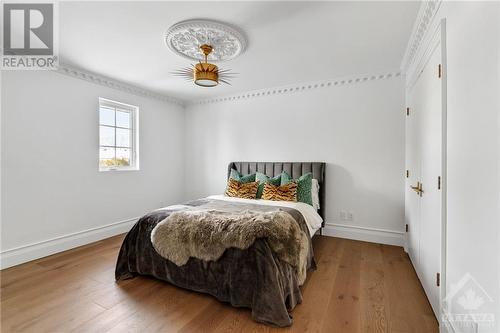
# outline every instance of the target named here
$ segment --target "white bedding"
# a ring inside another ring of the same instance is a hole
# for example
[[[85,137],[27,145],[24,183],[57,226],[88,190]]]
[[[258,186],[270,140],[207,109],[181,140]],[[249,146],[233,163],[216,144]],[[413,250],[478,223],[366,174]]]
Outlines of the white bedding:
[[[311,205],[301,202],[277,201],[266,200],[260,199],[245,199],[241,198],[229,197],[222,195],[213,195],[206,198],[226,201],[239,202],[251,203],[255,204],[272,206],[281,207],[285,207],[292,208],[297,210],[303,215],[311,236],[312,237],[321,226],[323,219]]]

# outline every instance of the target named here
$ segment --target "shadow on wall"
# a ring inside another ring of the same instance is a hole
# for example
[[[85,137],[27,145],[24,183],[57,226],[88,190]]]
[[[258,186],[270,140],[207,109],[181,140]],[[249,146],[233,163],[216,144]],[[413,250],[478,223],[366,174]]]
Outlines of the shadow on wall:
[[[332,163],[327,163],[325,176],[327,183],[325,188],[326,192],[325,196],[326,202],[324,205],[326,221],[327,224],[339,224],[373,228],[386,229],[396,231],[403,231],[404,215],[404,200],[403,187],[400,193],[396,193],[392,196],[386,194],[392,190],[385,188],[375,180],[367,186],[354,182],[354,178],[350,171],[339,165]],[[341,211],[347,212],[352,212],[353,216],[352,220],[345,219],[341,219]],[[398,194],[400,198],[398,201]]]
[[[325,202],[322,207],[326,224],[336,224],[397,231],[403,231],[404,221],[404,188],[402,182],[400,190],[393,184],[391,188],[387,186],[382,178],[369,178],[359,175],[365,173],[365,168],[358,169],[350,171],[342,166],[334,163],[326,163],[325,188]],[[199,172],[191,165],[192,170],[188,173],[192,179],[187,184],[191,186],[187,200],[192,200],[214,194],[223,194],[225,190],[227,173],[227,160],[255,160],[242,158],[222,158],[214,160],[209,155],[215,152],[208,153],[200,149],[198,156],[204,156],[204,165],[210,165],[210,169]],[[349,211],[352,213],[352,220],[347,219]],[[341,218],[341,211],[346,213],[345,218]]]

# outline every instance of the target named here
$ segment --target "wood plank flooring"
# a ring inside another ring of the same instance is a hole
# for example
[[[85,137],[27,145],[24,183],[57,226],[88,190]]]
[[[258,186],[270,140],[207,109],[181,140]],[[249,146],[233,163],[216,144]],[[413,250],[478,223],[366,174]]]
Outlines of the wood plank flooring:
[[[1,271],[1,332],[202,332],[412,332],[425,333],[438,332],[438,325],[409,259],[402,248],[377,244],[320,236],[315,237],[313,241],[318,270],[309,272],[307,281],[302,288],[304,301],[292,311],[295,324],[285,329],[266,326],[252,321],[249,310],[231,307],[210,296],[181,289],[152,278],[142,277],[114,283],[114,268],[118,251],[124,236],[121,235]]]

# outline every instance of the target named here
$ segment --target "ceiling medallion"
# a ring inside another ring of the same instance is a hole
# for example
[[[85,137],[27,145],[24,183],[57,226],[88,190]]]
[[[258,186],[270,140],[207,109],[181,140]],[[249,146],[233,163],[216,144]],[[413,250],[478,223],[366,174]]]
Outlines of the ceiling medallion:
[[[165,40],[169,48],[174,52],[181,56],[189,59],[198,61],[198,63],[174,72],[174,75],[180,76],[202,87],[212,87],[218,85],[220,82],[228,84],[234,73],[227,69],[222,71],[217,65],[208,62],[210,61],[219,62],[233,59],[243,52],[246,47],[246,40],[242,34],[234,28],[220,22],[195,19],[180,22],[170,27],[166,34]]]
[[[204,44],[213,46],[213,52],[209,55],[208,60],[216,62],[231,60],[235,58],[245,50],[247,44],[246,39],[243,34],[234,28],[226,24],[216,21],[200,19],[194,19],[179,22],[170,27],[167,32],[165,38],[166,44],[171,50],[179,55],[191,60],[204,60],[204,55],[200,52],[199,47]]]

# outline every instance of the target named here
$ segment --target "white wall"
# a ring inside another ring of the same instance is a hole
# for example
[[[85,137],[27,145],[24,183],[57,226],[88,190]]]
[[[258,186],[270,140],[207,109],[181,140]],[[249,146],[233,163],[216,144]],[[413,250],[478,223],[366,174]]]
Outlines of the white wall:
[[[495,313],[496,319],[494,326],[488,327],[481,324],[477,332],[500,332],[500,161],[500,104],[499,100],[500,50],[500,10],[498,2],[474,2],[442,2],[439,10],[427,33],[433,32],[436,24],[442,19],[446,19],[447,69],[447,155],[447,204],[446,291],[449,295],[455,285],[469,272],[493,299],[492,303],[484,296],[485,303],[478,311],[485,313]],[[451,301],[449,313],[468,313],[464,309]],[[476,332],[475,328],[456,325],[456,332]]]
[[[227,164],[231,161],[327,161],[326,178],[326,223],[397,231],[388,235],[399,239],[403,230],[404,208],[404,90],[403,79],[399,76],[386,79],[313,89],[291,93],[270,95],[234,101],[188,106],[186,117],[186,181],[189,185],[187,198],[195,198],[211,194],[223,193],[225,188]],[[354,221],[339,221],[340,210],[353,211]]]
[[[485,328],[478,332],[498,332],[500,328],[500,241],[499,237],[500,219],[498,208],[500,167],[498,160],[500,148],[498,139],[499,135],[498,120],[500,111],[497,97],[500,92],[498,72],[500,58],[499,49],[499,2],[485,3],[462,2],[458,3],[443,3],[443,15],[447,20],[448,102],[448,180],[447,269],[448,289],[469,271],[496,301],[485,308],[496,313],[496,328],[489,329]]]
[[[184,109],[180,106],[130,94],[53,72],[45,71],[3,71],[2,76],[2,227],[1,247],[4,267],[17,262],[57,251],[127,230],[131,223],[102,228],[107,225],[140,216],[152,209],[178,202],[183,199],[183,141]],[[139,106],[140,171],[98,172],[98,97],[106,98]],[[53,239],[53,241],[13,251],[8,250]],[[80,232],[96,228],[89,233]]]

